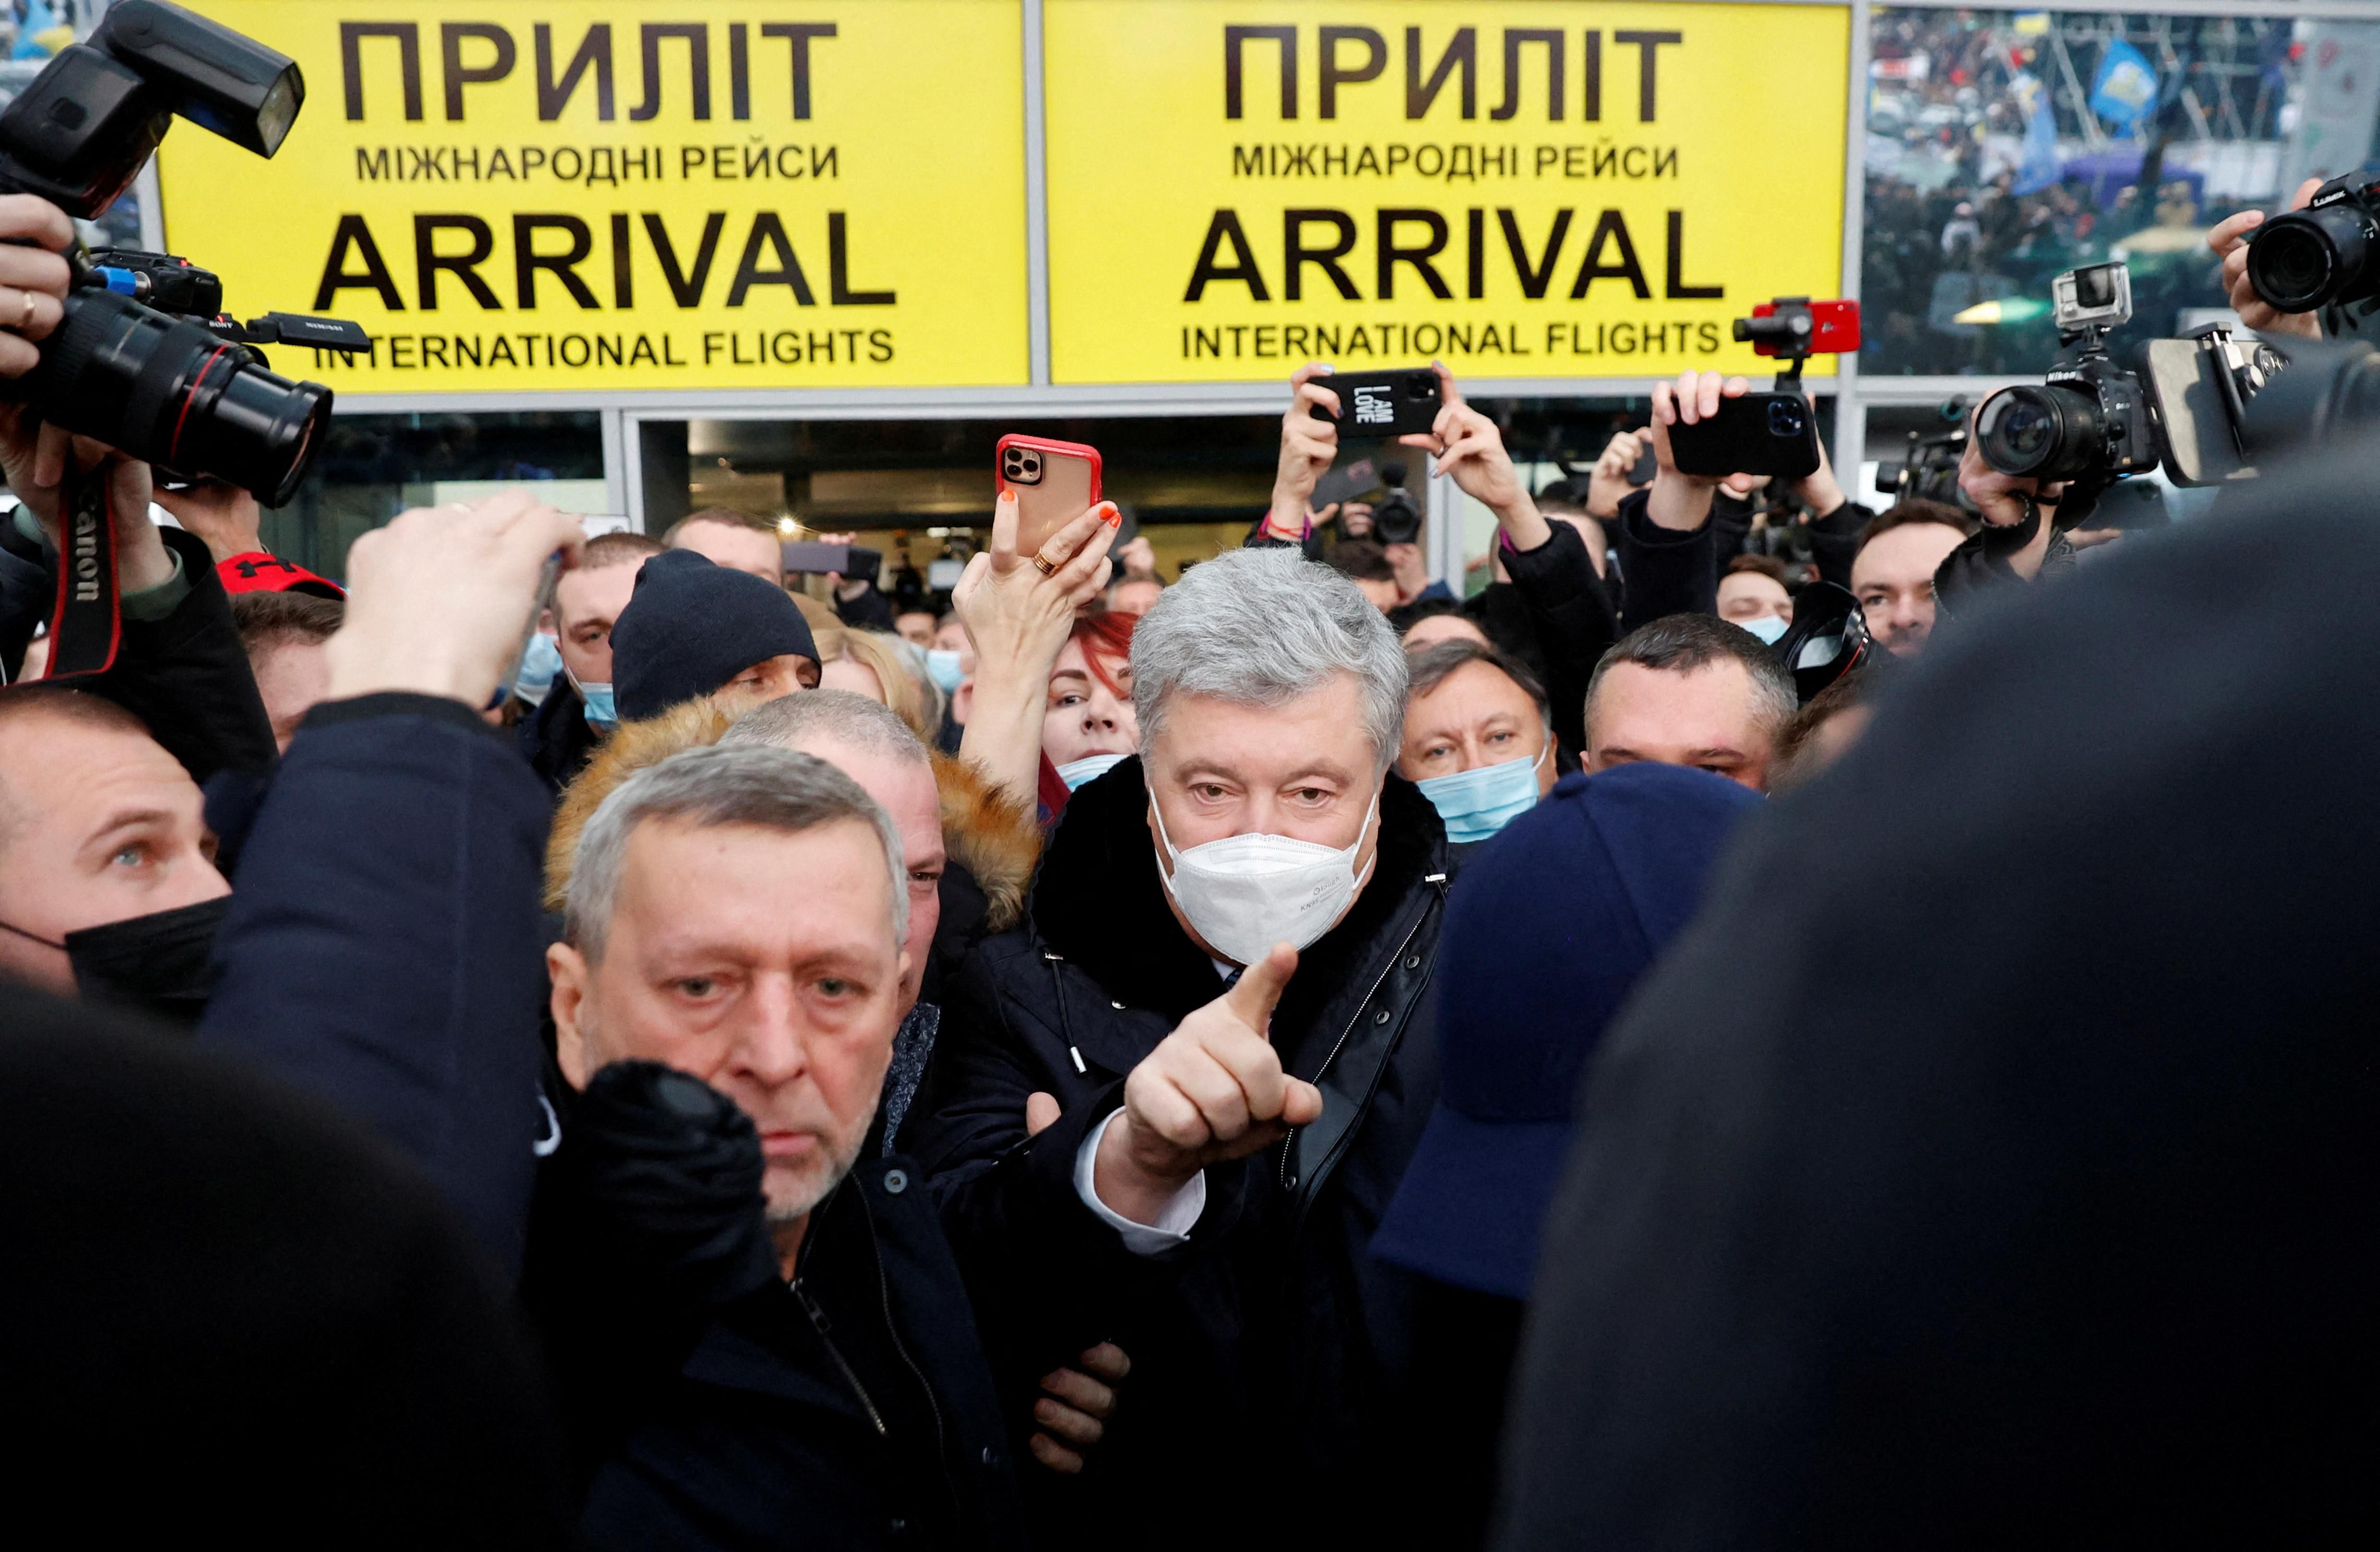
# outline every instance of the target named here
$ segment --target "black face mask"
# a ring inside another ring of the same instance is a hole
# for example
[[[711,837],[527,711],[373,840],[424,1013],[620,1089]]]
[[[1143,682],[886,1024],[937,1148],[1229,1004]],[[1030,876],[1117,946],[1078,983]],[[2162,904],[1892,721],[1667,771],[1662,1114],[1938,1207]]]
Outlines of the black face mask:
[[[231,898],[227,894],[198,903],[69,932],[60,943],[1,923],[0,928],[67,952],[80,994],[86,1000],[135,1008],[188,1028],[194,1028],[215,985],[210,956]]]

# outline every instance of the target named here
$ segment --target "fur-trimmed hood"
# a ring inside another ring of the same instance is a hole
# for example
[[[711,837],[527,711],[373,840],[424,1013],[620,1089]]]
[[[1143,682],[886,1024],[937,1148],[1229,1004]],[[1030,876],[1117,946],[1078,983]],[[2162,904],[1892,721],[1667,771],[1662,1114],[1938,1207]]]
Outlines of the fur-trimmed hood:
[[[1018,923],[1041,846],[1042,835],[1028,807],[1006,796],[973,766],[934,751],[930,756],[941,801],[941,820],[947,853],[974,877],[989,903],[988,932],[1005,931]],[[623,724],[603,741],[583,772],[566,787],[553,820],[547,850],[544,904],[551,912],[562,913],[580,834],[598,806],[628,777],[686,749],[715,744],[734,720],[705,699],[686,702],[658,716]]]
[[[550,912],[562,913],[581,831],[603,799],[630,776],[686,749],[715,744],[734,720],[708,700],[695,698],[651,718],[621,723],[598,747],[585,769],[565,788],[553,819],[547,848],[544,904]]]
[[[1030,806],[1008,795],[970,763],[935,752],[932,762],[941,798],[941,817],[947,854],[974,877],[989,905],[984,929],[990,934],[1007,931],[1022,920],[1026,897],[1044,839]]]

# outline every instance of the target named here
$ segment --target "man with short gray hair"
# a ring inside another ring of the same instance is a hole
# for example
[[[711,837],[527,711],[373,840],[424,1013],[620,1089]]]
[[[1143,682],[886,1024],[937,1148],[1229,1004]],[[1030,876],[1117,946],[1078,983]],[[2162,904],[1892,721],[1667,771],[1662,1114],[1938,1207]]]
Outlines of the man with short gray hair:
[[[905,1002],[909,901],[901,835],[880,805],[828,762],[778,747],[740,745],[690,748],[627,777],[581,831],[567,891],[565,939],[548,951],[557,1065],[578,1097],[540,1192],[542,1221],[527,1279],[590,1485],[581,1528],[590,1545],[740,1546],[771,1543],[795,1523],[824,1546],[866,1546],[913,1536],[921,1546],[1021,1546],[1024,1537],[1002,1418],[968,1300],[929,1200],[900,1158],[860,1159]]]
[[[1137,1434],[1101,1463],[1121,1487],[1176,1497],[1184,1480],[1230,1481],[1234,1521],[1354,1542],[1406,1497],[1393,1478],[1417,1423],[1404,1411],[1405,1280],[1366,1252],[1436,1095],[1436,1051],[1427,990],[1447,879],[1445,833],[1430,803],[1390,768],[1398,755],[1408,672],[1393,630],[1352,582],[1283,548],[1241,550],[1195,566],[1139,622],[1131,656],[1142,752],[1075,794],[1044,856],[1027,924],[980,947],[947,995],[941,1036],[904,1143],[931,1167],[955,1241],[965,1224],[1086,1238],[1101,1222],[1165,1267],[1110,1334],[1133,1358]]]

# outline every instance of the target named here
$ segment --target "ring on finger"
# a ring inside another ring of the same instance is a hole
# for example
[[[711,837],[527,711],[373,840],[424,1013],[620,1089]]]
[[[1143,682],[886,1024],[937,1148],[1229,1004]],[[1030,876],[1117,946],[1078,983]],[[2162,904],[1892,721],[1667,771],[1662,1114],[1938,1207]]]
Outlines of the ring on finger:
[[[36,306],[35,294],[29,290],[20,292],[22,309],[20,318],[13,326],[14,330],[21,333],[28,330],[34,321]]]
[[[1045,576],[1052,576],[1058,568],[1058,563],[1054,563],[1037,551],[1030,558],[1037,569]]]

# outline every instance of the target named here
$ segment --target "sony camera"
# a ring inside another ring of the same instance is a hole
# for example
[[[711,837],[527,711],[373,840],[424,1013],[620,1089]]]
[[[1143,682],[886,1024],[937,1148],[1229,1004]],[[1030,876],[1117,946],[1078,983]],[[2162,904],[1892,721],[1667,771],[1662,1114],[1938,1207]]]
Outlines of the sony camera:
[[[279,506],[293,496],[320,445],[334,395],[327,386],[275,375],[254,345],[282,339],[352,350],[370,346],[358,326],[272,313],[246,326],[220,317],[221,282],[180,259],[120,250],[93,254],[69,254],[73,277],[61,324],[41,346],[41,365],[5,390],[53,423],[170,470],[221,479]],[[125,192],[178,115],[266,158],[277,152],[303,103],[303,79],[294,61],[214,22],[161,0],[118,0],[87,42],[64,48],[0,115],[0,190],[38,194],[81,219],[95,218]]]
[[[1386,490],[1373,509],[1374,538],[1383,545],[1418,543],[1424,523],[1422,512],[1402,487],[1407,474],[1404,463],[1388,460],[1380,465],[1379,477]]]
[[[2368,169],[2324,182],[2305,208],[2271,218],[2253,231],[2250,243],[2245,272],[2256,295],[2268,305],[2284,313],[2306,313],[2325,306],[2357,301],[2380,294],[2380,174]]]
[[[2153,406],[2140,376],[2115,364],[2105,345],[2105,333],[2131,318],[2129,272],[2121,261],[2077,268],[2053,281],[2053,317],[2059,333],[2061,351],[2041,386],[2021,385],[2000,390],[1982,402],[1973,431],[1984,460],[2004,474],[2052,481],[2080,482],[2091,491],[2156,465],[2160,449]],[[2075,519],[2088,511],[2087,502],[2069,500]]]

